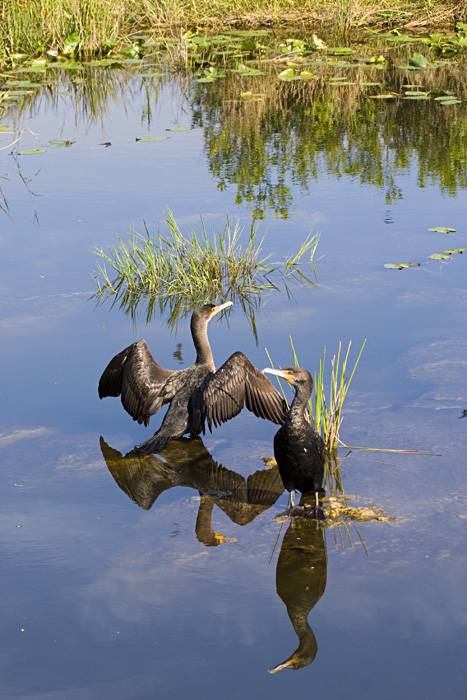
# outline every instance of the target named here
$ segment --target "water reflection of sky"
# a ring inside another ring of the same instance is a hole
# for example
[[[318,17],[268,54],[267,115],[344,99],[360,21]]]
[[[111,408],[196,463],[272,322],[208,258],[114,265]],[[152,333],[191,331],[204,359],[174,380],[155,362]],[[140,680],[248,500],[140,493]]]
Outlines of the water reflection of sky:
[[[135,331],[130,318],[89,303],[95,259],[89,248],[106,247],[144,221],[154,230],[169,205],[179,226],[195,226],[201,213],[208,223],[224,223],[226,211],[249,226],[248,209],[234,204],[234,190],[219,191],[206,166],[201,129],[171,133],[168,141],[136,144],[134,137],[144,135],[138,101],[125,101],[126,110],[115,107],[103,126],[75,124],[69,114],[41,112],[29,123],[41,142],[60,137],[76,140],[74,146],[20,159],[24,176],[30,178],[38,224],[23,184],[13,173],[3,186],[13,221],[3,217],[0,238],[2,261],[0,327],[2,335],[3,399],[0,410],[0,441],[4,478],[1,537],[3,619],[0,661],[6,698],[144,698],[191,693],[205,697],[283,697],[292,682],[298,693],[315,691],[337,698],[356,692],[363,697],[460,698],[465,688],[465,549],[467,502],[465,487],[466,421],[459,418],[466,402],[465,343],[465,256],[455,256],[446,264],[426,260],[430,253],[465,244],[466,191],[453,198],[440,195],[436,186],[418,187],[415,165],[400,177],[405,198],[388,207],[381,192],[344,176],[338,183],[323,174],[298,201],[290,219],[259,222],[267,250],[288,256],[312,230],[322,232],[317,254],[318,290],[297,290],[295,304],[276,294],[258,317],[258,347],[239,312],[209,328],[214,354],[219,363],[240,347],[258,367],[266,366],[265,346],[279,365],[290,362],[290,333],[302,364],[315,369],[325,344],[329,355],[351,338],[356,353],[365,337],[368,341],[349,396],[342,435],[348,444],[443,453],[443,458],[356,452],[344,463],[345,491],[377,504],[401,520],[358,525],[368,556],[354,533],[354,545],[335,546],[332,531],[327,531],[327,588],[308,617],[319,647],[316,659],[305,671],[266,673],[297,648],[297,637],[276,589],[276,566],[286,525],[270,560],[281,526],[271,519],[285,504],[285,495],[247,526],[235,525],[216,505],[211,519],[215,531],[238,541],[205,548],[194,535],[200,497],[195,490],[180,487],[164,492],[150,511],[142,511],[118,488],[101,457],[99,435],[124,454],[148,432],[130,420],[117,400],[97,400],[97,378],[109,359],[136,337],[146,337],[162,365],[173,366],[176,343],[181,343],[184,363],[192,362],[193,353],[186,321],[173,336],[161,321]],[[264,467],[260,457],[271,455],[274,427],[244,414],[204,439],[212,458],[245,477]],[[180,116],[176,92],[162,89],[150,134],[162,135]],[[385,261],[422,260],[420,270],[385,271]],[[446,237],[426,231],[437,224],[459,229]],[[24,147],[37,145],[26,136]]]

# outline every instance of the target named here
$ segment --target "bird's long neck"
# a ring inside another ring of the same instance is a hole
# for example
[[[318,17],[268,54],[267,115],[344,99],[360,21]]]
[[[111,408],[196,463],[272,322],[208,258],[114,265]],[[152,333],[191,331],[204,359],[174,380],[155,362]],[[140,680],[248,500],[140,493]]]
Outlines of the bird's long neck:
[[[207,323],[202,325],[194,325],[193,322],[191,328],[193,340],[197,355],[196,364],[206,365],[213,373],[215,370],[214,360],[208,338],[207,329]]]
[[[306,423],[305,414],[305,408],[310,396],[310,391],[308,387],[303,385],[299,385],[294,388],[296,392],[286,421],[290,423],[294,426],[299,427]]]

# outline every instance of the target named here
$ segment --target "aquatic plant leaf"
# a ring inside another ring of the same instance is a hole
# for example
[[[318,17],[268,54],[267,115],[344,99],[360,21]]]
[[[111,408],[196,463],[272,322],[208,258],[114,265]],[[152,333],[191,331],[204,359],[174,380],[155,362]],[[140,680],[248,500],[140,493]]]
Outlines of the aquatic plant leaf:
[[[13,127],[11,127],[4,125],[0,125],[0,132],[13,132]]]
[[[277,75],[281,79],[287,79],[295,77],[295,72],[294,68],[287,68]]]
[[[427,229],[430,231],[442,233],[449,233],[457,231],[455,230],[457,229],[446,227],[436,227],[432,228]]]
[[[409,95],[405,94],[407,95],[402,99],[407,100],[421,101],[429,99],[429,96],[427,95],[422,94],[416,95]]]
[[[139,137],[141,138],[136,137],[135,140],[136,141],[159,141],[168,139],[168,137]]]
[[[450,258],[450,254],[438,253],[427,256],[431,259],[439,260],[448,259]]]
[[[18,152],[18,155],[25,155],[41,153],[45,153],[47,151],[44,149],[28,149],[30,150],[26,150]]]
[[[118,48],[118,52],[123,55],[126,56],[133,58],[139,56],[139,46],[133,44],[126,46],[122,46]]]
[[[455,254],[462,254],[462,253],[467,251],[467,248],[451,248],[443,251],[444,253],[448,255]]]
[[[428,97],[430,93],[426,92],[416,91],[406,91],[405,93],[405,97],[412,96],[422,96],[425,98],[427,98]]]
[[[3,88],[8,88],[13,87],[27,89],[38,88],[42,87],[42,83],[32,82],[28,81],[14,80],[10,80],[3,84]]]
[[[426,68],[429,64],[429,62],[427,58],[421,54],[416,53],[412,58],[409,58],[409,65],[413,66],[417,68]]]
[[[166,128],[166,131],[188,131],[193,129],[190,127],[172,127],[170,128]]]
[[[379,37],[390,41],[397,42],[407,42],[409,43],[421,40],[417,37],[404,35],[399,33],[398,30],[393,30],[390,32],[378,34]]]
[[[383,266],[390,269],[402,269],[410,267],[420,266],[422,264],[418,262],[400,262],[398,263],[388,263]]]
[[[75,32],[65,39],[63,51],[64,54],[74,54],[79,46],[79,32]]]
[[[353,49],[349,47],[334,47],[332,48],[328,48],[328,55],[332,56],[333,55],[350,55],[353,53]]]
[[[63,141],[61,140],[51,139],[47,145],[47,146],[56,147],[68,147],[75,143],[74,141],[68,140]]]
[[[312,44],[315,49],[323,49],[327,48],[327,46],[325,42],[321,39],[314,33],[313,32],[312,39]]]
[[[439,101],[439,104],[443,106],[446,106],[456,104],[460,104],[461,102],[461,100],[453,98],[449,99],[447,99]]]
[[[241,75],[247,76],[260,75],[264,75],[265,73],[257,69],[250,68],[246,66],[243,64],[238,64],[237,69],[232,69],[232,72],[238,73]]]
[[[368,97],[371,99],[394,99],[395,97],[399,97],[399,94],[395,93],[385,93],[387,94],[371,95]]]

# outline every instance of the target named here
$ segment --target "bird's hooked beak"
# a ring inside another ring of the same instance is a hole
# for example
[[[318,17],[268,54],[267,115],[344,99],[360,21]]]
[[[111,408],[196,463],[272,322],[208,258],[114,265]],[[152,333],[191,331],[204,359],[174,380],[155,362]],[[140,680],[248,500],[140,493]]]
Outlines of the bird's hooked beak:
[[[211,319],[217,314],[232,305],[233,305],[233,301],[229,301],[222,304],[214,306],[211,312],[209,321]]]
[[[290,369],[282,370],[283,369],[264,368],[262,373],[267,373],[275,375],[280,377],[284,379],[290,383],[295,379],[295,377]]]

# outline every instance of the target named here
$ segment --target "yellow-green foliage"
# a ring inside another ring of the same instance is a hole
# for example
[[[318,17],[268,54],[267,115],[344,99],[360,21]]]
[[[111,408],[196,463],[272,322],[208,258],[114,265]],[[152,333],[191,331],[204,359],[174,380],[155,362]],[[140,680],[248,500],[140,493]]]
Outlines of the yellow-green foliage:
[[[0,44],[5,55],[17,51],[34,52],[46,48],[63,49],[68,37],[77,33],[80,53],[85,54],[100,50],[108,40],[125,40],[130,33],[143,27],[158,28],[165,27],[214,26],[257,27],[286,21],[312,24],[327,23],[334,28],[346,29],[368,23],[403,24],[454,24],[454,17],[463,18],[466,13],[465,0],[359,0],[187,0],[0,0]]]

